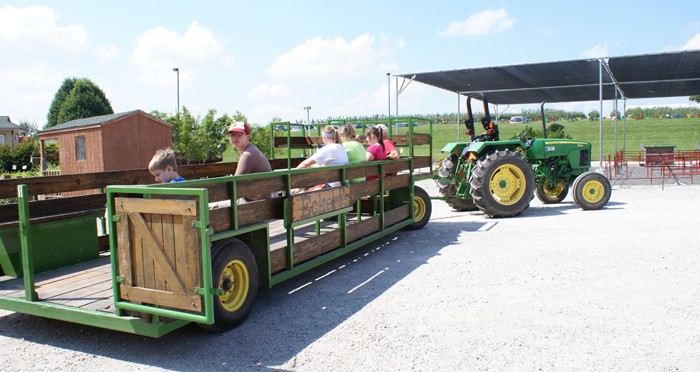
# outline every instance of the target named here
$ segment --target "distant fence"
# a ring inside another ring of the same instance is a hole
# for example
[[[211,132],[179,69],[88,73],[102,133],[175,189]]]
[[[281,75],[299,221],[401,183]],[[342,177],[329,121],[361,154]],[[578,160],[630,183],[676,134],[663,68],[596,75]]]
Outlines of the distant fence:
[[[680,184],[687,182],[694,184],[694,176],[700,176],[700,151],[696,150],[686,151],[671,151],[666,152],[660,151],[620,151],[613,156],[608,156],[604,166],[608,177],[612,180],[648,180],[650,185],[661,181],[661,185],[669,182]]]

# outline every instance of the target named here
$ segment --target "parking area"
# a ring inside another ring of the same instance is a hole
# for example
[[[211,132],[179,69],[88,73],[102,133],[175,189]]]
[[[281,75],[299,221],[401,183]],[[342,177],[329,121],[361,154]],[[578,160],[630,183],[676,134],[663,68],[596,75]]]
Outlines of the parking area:
[[[609,204],[600,211],[581,211],[569,195],[562,204],[544,205],[535,199],[528,210],[517,218],[490,219],[476,212],[454,212],[443,202],[434,199],[432,221],[422,230],[397,233],[285,283],[260,296],[248,320],[238,328],[224,334],[207,334],[192,325],[157,340],[0,311],[0,358],[14,370],[60,369],[81,370],[259,370],[267,368],[300,371],[358,370],[379,371],[414,370],[571,370],[698,370],[700,366],[700,252],[696,230],[700,196],[699,185],[633,186],[615,186]],[[420,181],[434,195],[431,181]]]

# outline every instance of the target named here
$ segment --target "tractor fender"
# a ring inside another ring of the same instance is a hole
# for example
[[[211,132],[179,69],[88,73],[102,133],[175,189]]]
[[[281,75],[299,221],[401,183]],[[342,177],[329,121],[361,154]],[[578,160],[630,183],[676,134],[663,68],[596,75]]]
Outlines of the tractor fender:
[[[498,141],[476,142],[472,142],[468,149],[469,152],[476,154],[478,158],[482,156],[495,150],[502,150],[509,149],[514,151],[519,148],[523,148],[523,143],[519,140],[506,140],[504,141]]]
[[[453,153],[459,157],[462,152],[469,144],[468,142],[453,142],[451,143],[447,143],[441,150],[441,152],[446,153]]]

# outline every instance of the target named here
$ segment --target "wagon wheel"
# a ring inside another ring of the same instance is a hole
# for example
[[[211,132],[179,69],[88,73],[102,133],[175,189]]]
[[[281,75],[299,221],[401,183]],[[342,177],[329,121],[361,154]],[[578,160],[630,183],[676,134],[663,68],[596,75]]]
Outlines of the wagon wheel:
[[[533,192],[535,187],[534,176],[530,163],[520,154],[510,150],[498,150],[485,156],[477,162],[470,179],[470,192],[476,206],[486,214],[492,217],[510,217],[519,215],[529,207],[529,203],[534,196]]]
[[[414,195],[413,199],[414,215],[414,222],[406,227],[405,230],[415,230],[420,229],[425,226],[428,222],[430,218],[432,210],[432,206],[430,197],[426,191],[420,187],[414,185]]]
[[[212,265],[213,285],[220,292],[214,299],[214,323],[210,325],[200,324],[202,328],[208,331],[219,332],[229,330],[242,322],[250,311],[257,295],[259,280],[255,258],[246,244],[237,239],[231,239],[216,247],[212,255]]]
[[[546,204],[554,204],[559,203],[564,200],[568,193],[569,187],[568,183],[560,183],[553,185],[538,185],[536,188],[536,194],[539,200]]]
[[[589,171],[578,176],[573,183],[573,197],[576,204],[584,210],[596,210],[601,208],[607,204],[611,195],[611,186],[609,180],[603,175],[593,171]]]

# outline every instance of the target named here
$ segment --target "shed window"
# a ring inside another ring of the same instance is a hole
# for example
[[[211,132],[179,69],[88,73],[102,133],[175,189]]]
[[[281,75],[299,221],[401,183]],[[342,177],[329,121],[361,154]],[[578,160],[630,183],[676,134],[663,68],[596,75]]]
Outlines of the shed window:
[[[77,161],[86,160],[85,136],[76,136],[75,139],[76,159]]]
[[[0,134],[0,145],[5,144],[5,134]]]

